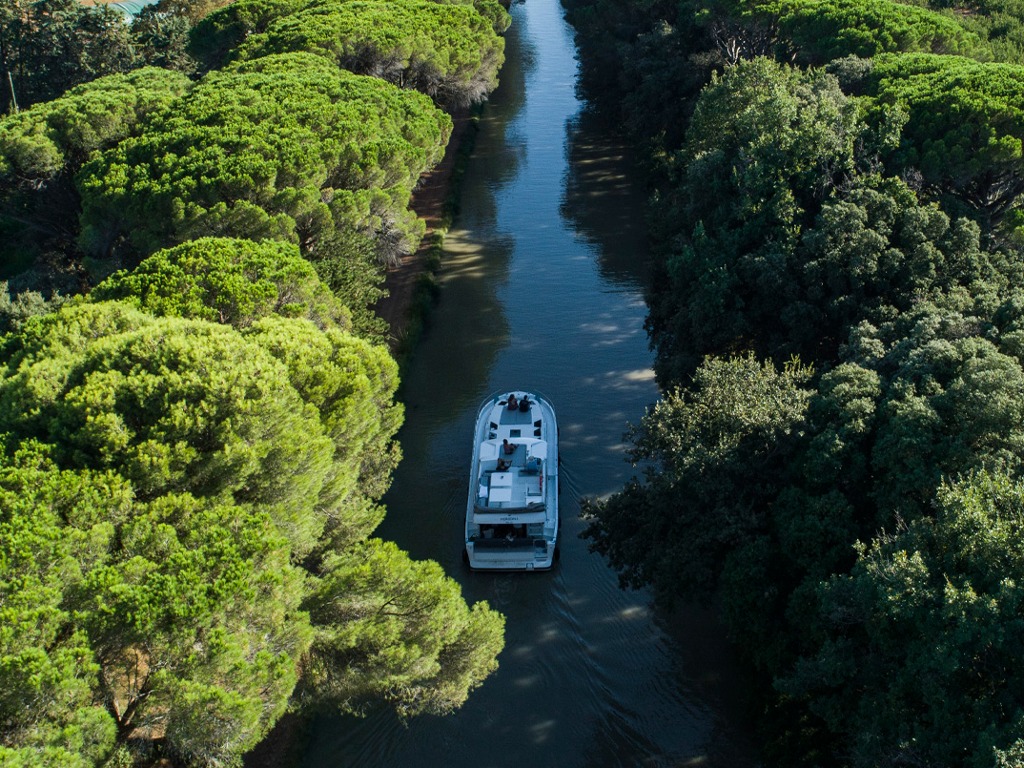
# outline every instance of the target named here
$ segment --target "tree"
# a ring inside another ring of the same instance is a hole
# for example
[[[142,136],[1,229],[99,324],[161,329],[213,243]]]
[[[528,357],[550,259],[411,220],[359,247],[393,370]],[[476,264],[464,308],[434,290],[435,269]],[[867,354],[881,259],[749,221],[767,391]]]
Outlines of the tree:
[[[233,765],[282,712],[295,681],[297,661],[309,643],[308,618],[297,609],[303,583],[300,571],[288,563],[289,548],[265,514],[176,494],[140,504],[129,485],[114,473],[57,469],[38,449],[26,449],[5,462],[0,472],[5,555],[0,585],[31,584],[37,588],[4,595],[8,621],[0,643],[5,681],[5,742],[39,757],[55,742],[90,765],[99,764],[109,754],[115,738],[166,743],[166,749],[196,765]]]
[[[250,35],[233,54],[242,60],[257,58],[273,53],[309,51],[325,56],[350,71],[382,78],[403,87],[422,91],[449,109],[481,101],[497,85],[497,73],[503,61],[503,40],[495,33],[491,23],[470,6],[438,3],[427,0],[405,0],[399,3],[338,0],[321,1],[276,20],[263,33]]]
[[[192,30],[190,48],[192,54],[204,62],[208,68],[217,68],[222,66],[237,48],[252,36],[265,34],[272,25],[288,16],[301,12],[315,16],[322,13],[328,13],[339,4],[334,0],[237,0],[198,22]],[[510,25],[510,16],[502,5],[494,0],[437,0],[442,3],[473,7],[484,18],[488,20],[496,34],[502,34]],[[388,3],[391,8],[400,12],[404,1]],[[291,52],[301,49],[287,49]]]
[[[694,112],[685,147],[677,157],[677,187],[659,200],[660,222],[654,230],[669,251],[661,256],[652,285],[648,330],[657,351],[657,369],[662,382],[684,381],[705,354],[722,354],[743,347],[744,341],[760,323],[777,326],[777,312],[744,316],[748,302],[756,303],[755,293],[773,296],[776,303],[785,303],[794,291],[786,273],[802,229],[810,224],[835,186],[854,170],[853,147],[859,129],[851,102],[842,94],[835,79],[820,72],[801,72],[761,58],[735,66],[705,88]]]
[[[133,17],[131,31],[137,55],[145,65],[180,71],[186,74],[193,74],[199,65],[187,52],[191,26],[187,18],[165,10],[158,4],[145,7]]]
[[[100,669],[84,632],[72,624],[72,606],[63,599],[66,590],[73,590],[106,547],[112,530],[87,526],[65,535],[60,517],[54,510],[78,494],[81,510],[98,503],[120,508],[120,489],[112,478],[72,476],[57,478],[43,471],[5,467],[0,473],[0,497],[4,502],[0,516],[0,681],[0,736],[5,748],[0,751],[4,764],[19,764],[18,752],[25,765],[34,765],[45,755],[46,763],[91,766],[108,755],[115,741],[115,720],[93,699]]]
[[[317,411],[296,392],[282,363],[230,327],[174,318],[153,318],[116,302],[75,306],[28,323],[20,334],[9,338],[5,352],[6,366],[0,385],[0,421],[13,440],[35,439],[54,446],[56,462],[68,468],[113,469],[131,482],[141,500],[150,500],[174,491],[229,500],[269,512],[296,552],[309,551],[321,533],[330,510],[320,506],[320,496],[333,472],[333,443],[324,433]]]
[[[128,27],[122,14],[104,6],[84,7],[74,0],[9,0],[0,18],[0,72],[5,82],[0,91],[0,112],[5,114],[13,111],[15,96],[19,109],[57,97],[72,87],[104,75],[128,71],[134,67],[135,56]],[[12,80],[14,93],[8,88]]]
[[[37,251],[53,246],[71,252],[78,230],[81,201],[73,179],[87,159],[96,152],[110,149],[124,139],[139,134],[148,117],[165,109],[189,89],[190,83],[184,75],[153,68],[144,68],[130,73],[109,75],[76,87],[54,100],[42,103],[0,120],[0,221],[15,225],[18,235],[10,237],[10,251],[27,248]]]
[[[388,293],[383,286],[384,276],[379,269],[374,242],[368,234],[352,231],[343,231],[321,238],[307,256],[320,278],[351,311],[353,329],[359,336],[384,344],[390,336],[390,326],[374,312],[376,303]]]
[[[959,23],[956,18],[922,7],[883,0],[755,0],[751,2],[740,2],[741,16],[759,21],[770,19],[776,29],[779,42],[808,63],[819,65],[850,55],[867,58],[883,53],[916,52],[970,56],[982,59],[991,58],[991,51],[982,38]]]
[[[503,647],[503,618],[482,602],[469,609],[460,597],[458,585],[433,562],[413,562],[393,544],[372,539],[344,554],[327,559],[323,574],[305,602],[316,631],[300,696],[312,706],[360,713],[370,701],[383,699],[392,702],[404,717],[424,713],[445,714],[459,707],[472,689],[497,667],[495,657]]]
[[[834,576],[819,589],[819,618],[828,630],[814,653],[807,655],[779,685],[789,695],[804,697],[838,738],[838,747],[856,767],[901,762],[979,766],[994,765],[1000,754],[1016,750],[1024,737],[1019,664],[1022,632],[1022,576],[1021,527],[1024,520],[1024,487],[1006,475],[980,472],[941,487],[934,518],[925,518],[860,548],[858,561],[850,576]]]
[[[327,286],[321,282],[312,266],[300,256],[296,245],[274,241],[257,242],[228,238],[204,238],[156,252],[131,271],[118,272],[96,287],[89,295],[90,301],[124,300],[153,315],[197,319],[245,328],[267,316],[309,319],[321,329],[330,328],[350,329],[349,313]]]
[[[991,297],[1003,295],[1021,278],[1021,264],[1009,252],[982,249],[980,228],[968,218],[952,220],[934,203],[924,204],[901,180],[863,177],[853,182],[824,204],[814,224],[805,229],[786,266],[789,289],[784,298],[760,289],[757,273],[746,276],[744,287],[750,298],[741,311],[755,347],[779,353],[795,353],[815,362],[833,360],[853,329],[863,322],[879,325],[926,302],[954,305],[964,296]],[[773,314],[780,318],[774,329],[766,323]]]
[[[327,513],[326,536],[335,549],[367,537],[382,520],[384,511],[375,503],[389,487],[392,473],[402,455],[394,437],[403,420],[404,410],[393,399],[398,386],[398,367],[385,347],[376,346],[335,329],[319,330],[307,321],[266,318],[245,331],[245,335],[286,365],[291,383],[304,402],[319,414],[324,434],[335,443],[334,461],[321,493],[319,505]]]
[[[747,356],[728,359],[709,358],[696,372],[691,390],[671,390],[631,432],[631,462],[648,465],[643,483],[635,478],[606,500],[586,500],[583,513],[592,519],[584,533],[592,550],[604,555],[619,573],[621,583],[634,587],[650,585],[663,597],[696,596],[715,590],[725,554],[766,531],[768,503],[786,482],[788,465],[798,444],[810,392],[805,386],[812,372],[794,360],[782,370]]]
[[[286,366],[290,383],[307,407],[312,405],[334,447],[333,461],[320,490],[318,506],[327,513],[328,534],[335,547],[366,538],[379,523],[384,512],[375,502],[386,490],[401,454],[393,438],[402,421],[402,409],[392,401],[398,385],[397,366],[385,348],[350,336],[347,313],[292,245],[270,241],[259,244],[244,240],[204,239],[156,253],[131,273],[119,273],[93,291],[88,300],[122,299],[156,315],[206,320],[232,325]]]
[[[399,454],[393,440],[403,412],[393,401],[398,369],[386,350],[353,337],[336,324],[334,310],[308,265],[283,244],[208,240],[156,255],[137,276],[119,274],[109,285],[125,302],[79,299],[51,314],[32,318],[3,339],[0,379],[0,424],[8,450],[0,455],[0,699],[0,757],[11,763],[87,766],[131,758],[132,749],[196,766],[235,766],[290,704],[346,706],[321,679],[343,678],[361,702],[387,700],[404,714],[452,711],[495,668],[502,641],[502,618],[482,604],[471,610],[435,563],[413,563],[393,545],[365,542],[383,513],[377,503]],[[179,316],[208,313],[207,300],[236,325]],[[324,670],[322,660],[345,657],[349,668]],[[301,690],[318,692],[292,700],[301,671],[307,678]],[[130,305],[131,301],[168,312],[159,318]],[[163,275],[182,293],[178,302],[163,288]],[[223,276],[203,274],[223,265]],[[315,633],[308,612],[318,612]]]
[[[890,383],[882,408],[882,420],[871,456],[875,470],[874,493],[880,507],[909,520],[922,515],[944,475],[951,478],[978,468],[1018,467],[1024,454],[1024,434],[1017,419],[1024,418],[1024,373],[1018,360],[1000,353],[992,342],[981,338],[947,339],[937,334],[938,338],[922,338],[902,355],[900,371]]]
[[[867,119],[876,126],[896,110],[906,116],[898,145],[891,147],[883,157],[891,174],[902,173],[914,169],[920,172],[929,192],[949,204],[950,197],[965,206],[987,228],[997,227],[1024,192],[1024,95],[1024,67],[998,63],[983,63],[959,57],[919,54],[876,57],[865,85]]]
[[[393,259],[415,247],[424,226],[407,209],[408,197],[420,174],[439,160],[451,129],[451,120],[420,94],[400,90],[380,80],[345,73],[323,58],[310,54],[285,54],[244,62],[206,76],[171,113],[151,121],[141,135],[125,141],[86,164],[76,180],[83,199],[82,248],[103,257],[126,249],[142,254],[201,236],[240,236],[296,242],[306,252],[322,238],[338,230],[353,230],[373,236],[382,259]]]
[[[54,311],[64,303],[65,297],[58,294],[54,294],[47,298],[37,291],[22,291],[12,295],[7,281],[0,281],[0,333],[19,330],[29,318]]]

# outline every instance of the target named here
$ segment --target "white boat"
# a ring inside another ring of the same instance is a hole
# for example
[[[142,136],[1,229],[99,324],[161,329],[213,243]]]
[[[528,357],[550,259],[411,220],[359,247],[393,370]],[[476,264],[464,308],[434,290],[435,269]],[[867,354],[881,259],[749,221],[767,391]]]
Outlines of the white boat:
[[[475,430],[465,534],[465,557],[470,567],[477,570],[534,571],[549,569],[557,558],[558,514],[558,430],[554,411],[550,403],[535,392],[515,391],[490,396],[479,409]]]

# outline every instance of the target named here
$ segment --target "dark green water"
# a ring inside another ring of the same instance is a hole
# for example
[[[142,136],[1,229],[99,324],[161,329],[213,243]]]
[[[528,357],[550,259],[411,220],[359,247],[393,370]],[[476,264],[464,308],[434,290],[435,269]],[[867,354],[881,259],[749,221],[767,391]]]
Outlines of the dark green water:
[[[664,620],[652,611],[647,593],[619,591],[615,574],[580,541],[579,496],[608,494],[632,474],[624,458],[623,433],[657,397],[643,323],[642,283],[645,255],[641,192],[622,148],[591,120],[575,93],[575,48],[557,0],[529,0],[514,7],[501,86],[488,104],[462,191],[460,216],[448,237],[441,302],[404,383],[407,420],[400,437],[405,455],[386,503],[390,514],[378,534],[395,541],[417,559],[435,559],[461,584],[468,601],[486,600],[507,616],[506,643],[498,670],[453,716],[421,718],[404,725],[385,711],[363,718],[324,719],[317,723],[302,764],[308,768],[348,766],[443,766],[450,768],[657,766],[751,766],[745,734],[731,713],[739,683],[707,614],[691,609]],[[465,571],[460,558],[474,418],[480,401],[493,391],[512,388],[539,389],[556,405],[561,433],[561,563],[548,574],[476,574]]]

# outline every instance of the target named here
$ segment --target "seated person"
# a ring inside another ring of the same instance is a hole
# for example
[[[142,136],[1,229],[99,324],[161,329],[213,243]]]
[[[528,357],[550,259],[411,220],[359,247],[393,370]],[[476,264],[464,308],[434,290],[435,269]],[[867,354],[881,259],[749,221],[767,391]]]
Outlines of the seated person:
[[[510,462],[504,459],[499,458],[497,461],[497,466],[496,471],[501,472],[507,471],[510,467]]]
[[[509,410],[516,410],[518,407],[518,401],[514,393],[509,395],[508,399],[507,406]]]
[[[505,455],[510,455],[514,454],[516,449],[516,445],[509,443],[508,439],[503,439],[503,451]]]
[[[523,395],[525,396],[519,401],[518,406],[518,410],[521,412],[525,412],[529,411],[530,407],[530,402],[527,396]]]

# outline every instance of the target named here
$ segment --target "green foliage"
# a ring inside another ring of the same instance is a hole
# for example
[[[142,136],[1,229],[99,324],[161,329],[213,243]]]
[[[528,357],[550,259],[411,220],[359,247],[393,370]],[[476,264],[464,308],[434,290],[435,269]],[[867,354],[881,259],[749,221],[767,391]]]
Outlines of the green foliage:
[[[251,59],[274,53],[310,51],[327,57],[351,71],[383,78],[400,86],[420,90],[447,107],[464,106],[481,100],[497,85],[497,72],[503,61],[503,40],[494,31],[491,22],[480,15],[472,6],[436,3],[429,0],[404,0],[398,3],[343,0],[322,0],[271,23],[264,33],[250,35],[235,52],[236,58]]]
[[[382,517],[377,504],[399,455],[393,440],[403,413],[393,401],[398,368],[385,349],[352,337],[338,323],[338,308],[292,246],[213,239],[162,251],[133,273],[119,274],[95,296],[30,320],[4,339],[0,421],[14,458],[0,457],[0,736],[10,764],[96,765],[121,741],[156,744],[165,756],[196,766],[235,765],[285,711],[303,669],[300,704],[354,709],[374,699],[391,701],[403,714],[451,712],[494,669],[502,643],[503,618],[480,603],[471,610],[435,563],[413,563],[393,545],[364,541]],[[324,659],[348,658],[347,668],[324,668]],[[316,577],[295,565],[302,560],[318,568]],[[212,307],[221,323],[188,317],[209,315]],[[100,301],[103,294],[123,296],[125,302]],[[129,304],[165,313],[157,318]]]
[[[288,564],[288,546],[264,514],[181,495],[169,495],[148,504],[138,502],[126,481],[109,472],[57,470],[39,451],[22,454],[0,468],[2,575],[5,620],[0,639],[0,674],[4,679],[4,742],[44,757],[57,743],[87,766],[101,763],[113,746],[116,726],[123,734],[159,728],[167,716],[166,737],[170,751],[189,757],[192,765],[233,765],[283,710],[296,678],[296,662],[311,640],[307,617],[298,608],[303,582],[301,572]],[[232,702],[233,709],[216,711],[213,702]],[[238,716],[239,706],[249,713],[247,720]]]
[[[868,120],[878,126],[895,111],[905,113],[906,119],[898,146],[891,147],[883,156],[892,174],[917,169],[934,195],[951,197],[970,208],[988,226],[996,226],[1012,208],[1018,206],[1024,185],[1024,67],[997,63],[982,63],[957,57],[920,54],[904,56],[884,56],[876,58],[864,87],[869,98],[865,102]]]
[[[316,631],[301,695],[318,707],[358,713],[370,701],[383,698],[392,702],[403,716],[425,713],[443,714],[459,707],[472,689],[497,667],[495,658],[503,646],[503,617],[479,602],[470,610],[460,598],[458,585],[434,562],[413,562],[393,544],[372,539],[345,554],[327,558],[323,576],[305,603]]]
[[[131,29],[137,55],[146,65],[180,71],[187,74],[193,73],[197,67],[197,62],[188,54],[189,34],[191,27],[186,17],[162,10],[159,4],[147,6],[133,17]]]
[[[280,239],[298,243],[305,251],[339,228],[373,235],[382,258],[388,259],[412,250],[423,227],[406,209],[410,192],[420,174],[439,160],[451,128],[450,119],[419,94],[399,90],[380,80],[345,73],[321,57],[305,54],[286,54],[245,62],[209,75],[171,113],[151,121],[143,135],[125,141],[87,164],[77,178],[83,198],[83,247],[92,254],[110,254],[126,241],[133,250],[148,253],[176,242],[209,235]]]
[[[329,15],[339,4],[337,0],[238,0],[204,18],[192,29],[190,51],[212,69],[222,66],[232,53],[250,37],[263,35],[279,20],[297,13],[313,17],[323,14]],[[437,0],[441,3],[474,7],[480,16],[488,20],[496,34],[504,32],[510,24],[510,16],[502,5],[494,0]],[[405,0],[388,2],[390,8],[401,13]],[[303,47],[287,49],[287,53],[310,48]]]
[[[104,6],[86,7],[73,0],[7,0],[0,12],[0,74],[4,82],[0,90],[0,113],[6,114],[12,111],[15,103],[21,108],[59,96],[72,87],[104,75],[128,71],[135,67],[135,53],[129,30],[122,14]],[[15,100],[9,88],[8,76],[13,82]]]
[[[267,318],[252,326],[245,335],[286,365],[290,382],[307,406],[312,406],[319,415],[324,434],[335,444],[334,464],[322,490],[319,504],[328,514],[326,533],[334,547],[347,545],[368,536],[383,518],[383,511],[372,502],[388,489],[392,471],[400,459],[400,451],[393,438],[403,420],[403,409],[392,401],[398,385],[397,366],[385,347],[375,346],[334,329],[319,330],[308,322]]]
[[[54,311],[64,303],[65,299],[57,293],[48,298],[35,291],[23,291],[13,295],[10,290],[7,281],[0,281],[0,334],[19,330],[29,318],[48,313]]]
[[[820,64],[850,55],[868,58],[883,53],[917,52],[960,55],[983,59],[991,58],[991,52],[981,37],[963,27],[956,18],[913,5],[885,0],[750,0],[741,3],[743,15],[776,25],[780,39],[801,58],[809,63]]]
[[[742,310],[755,301],[754,291],[773,296],[773,301],[783,300],[793,290],[787,283],[788,264],[803,227],[811,223],[834,184],[853,170],[853,146],[858,128],[852,106],[839,90],[837,80],[820,72],[802,73],[762,58],[738,65],[707,86],[697,104],[685,146],[677,159],[681,183],[660,201],[660,222],[654,232],[674,248],[659,270],[650,299],[651,313],[648,323],[658,352],[659,377],[671,382],[691,372],[704,354],[727,352],[750,331]],[[756,308],[750,324],[779,321],[771,310],[768,318]]]
[[[868,766],[896,762],[951,763],[977,767],[992,765],[999,752],[1016,749],[1022,737],[1020,659],[1023,615],[1020,584],[1024,581],[1024,554],[1020,545],[1024,513],[1024,487],[1005,476],[980,473],[939,489],[935,518],[918,520],[907,529],[875,540],[870,547],[860,547],[859,560],[849,576],[836,576],[819,589],[819,612],[827,633],[813,654],[808,655],[780,685],[788,694],[809,698],[811,707],[836,732],[846,734],[854,748],[849,765]]]
[[[810,393],[805,386],[812,372],[794,361],[781,370],[748,356],[729,359],[709,359],[697,370],[691,390],[670,390],[631,432],[633,463],[649,464],[644,484],[634,478],[622,491],[603,501],[586,500],[583,511],[592,520],[583,535],[591,540],[591,549],[604,555],[619,572],[622,583],[635,587],[651,583],[662,596],[697,595],[717,583],[725,553],[765,531],[764,505],[785,482],[792,453],[800,435]]]
[[[348,330],[350,326],[347,311],[330,289],[322,283],[311,265],[301,257],[295,245],[273,241],[256,242],[224,238],[204,238],[157,252],[133,270],[118,272],[90,292],[90,301],[125,300],[153,315],[192,318],[244,328],[265,317],[276,316],[308,319],[321,328],[334,327]]]
[[[189,52],[211,69],[220,68],[225,64],[231,52],[250,35],[264,33],[274,21],[309,6],[309,0],[237,0],[209,14],[195,25],[190,32]]]
[[[1024,4],[1019,0],[972,0],[968,2],[945,2],[941,1],[929,4],[933,7],[944,9],[948,8],[959,17],[960,23],[988,41],[994,56],[994,60],[1010,63],[1024,64]]]
[[[451,712],[495,669],[504,620],[482,603],[470,609],[435,563],[413,563],[393,546],[366,540],[384,514],[379,502],[401,453],[394,439],[403,411],[394,401],[398,369],[386,350],[350,333],[382,333],[369,308],[381,294],[379,264],[414,248],[423,226],[407,208],[411,188],[442,153],[452,122],[424,96],[342,71],[321,56],[291,53],[240,62],[193,85],[181,74],[152,69],[104,78],[0,121],[0,202],[5,234],[17,222],[35,229],[38,252],[72,242],[81,201],[81,244],[112,267],[153,252],[135,271],[119,271],[89,295],[63,306],[32,291],[4,300],[0,381],[0,612],[0,760],[6,765],[129,765],[137,747],[146,758],[200,766],[232,766],[265,735],[290,702],[353,710],[384,699],[405,715]],[[508,16],[498,4],[486,0],[381,14],[378,4],[365,3],[362,32],[373,37],[392,21],[414,47],[404,74],[456,103],[492,87]],[[211,3],[164,0],[134,23],[135,51],[143,60],[187,72],[193,66],[182,47],[187,18],[199,16]],[[11,26],[0,29],[0,65],[11,63]],[[324,660],[349,659],[347,669],[324,668]],[[308,676],[293,699],[300,671]]]
[[[962,2],[689,2],[565,0],[580,35],[584,83],[647,146],[655,190],[652,217],[655,252],[648,324],[666,396],[633,433],[633,458],[650,469],[607,500],[586,502],[591,546],[606,556],[626,586],[651,585],[660,599],[703,597],[715,601],[755,680],[776,681],[775,690],[762,691],[775,763],[791,765],[1018,765],[1022,757],[1021,687],[1010,662],[1019,652],[1020,614],[1013,554],[1024,449],[1024,298],[1021,294],[1020,67],[972,60],[998,58],[1020,64],[1024,6],[1017,0]],[[759,54],[820,64],[852,51],[872,58],[845,57],[828,65],[836,79],[756,59]],[[821,373],[782,387],[776,366],[795,353]],[[755,352],[745,365],[766,373],[741,377],[738,362],[703,356]]]
[[[353,329],[360,336],[379,343],[386,343],[390,330],[387,323],[375,314],[374,309],[378,301],[387,293],[383,286],[384,276],[378,268],[374,242],[368,235],[347,231],[322,238],[307,256],[321,279],[351,312]]]
[[[131,481],[141,499],[151,499],[174,491],[232,500],[268,511],[297,551],[308,550],[322,532],[326,510],[320,508],[320,496],[333,469],[333,445],[323,431],[315,408],[304,402],[289,381],[287,369],[258,345],[225,326],[173,318],[153,318],[116,302],[79,306],[29,323],[19,335],[9,340],[0,392],[0,421],[14,439],[37,439],[56,446],[55,458],[65,466],[114,470]]]
[[[146,68],[124,75],[110,75],[72,89],[63,96],[0,119],[0,218],[16,223],[22,232],[11,240],[21,244],[34,241],[38,247],[55,239],[59,247],[68,247],[76,237],[80,202],[72,179],[92,153],[110,148],[129,136],[137,135],[148,116],[166,109],[173,100],[186,92],[191,84],[183,75],[153,68]]]

